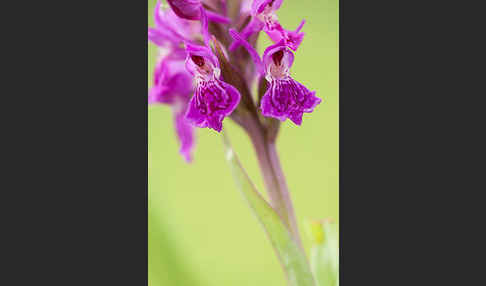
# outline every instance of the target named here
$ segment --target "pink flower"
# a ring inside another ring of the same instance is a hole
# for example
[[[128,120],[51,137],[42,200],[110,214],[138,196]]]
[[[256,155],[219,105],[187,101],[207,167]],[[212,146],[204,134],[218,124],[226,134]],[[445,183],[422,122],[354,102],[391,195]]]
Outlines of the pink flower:
[[[171,106],[173,112],[174,122],[174,126],[176,134],[181,146],[180,151],[181,154],[188,163],[192,160],[192,153],[195,145],[194,140],[194,127],[184,118],[189,102],[191,93],[193,92],[193,77],[185,70],[184,57],[180,57],[180,53],[169,55],[159,61],[154,71],[153,81],[154,83],[149,92],[149,104],[165,104]]]
[[[209,48],[202,46],[197,46],[189,44],[186,47],[187,54],[186,65],[187,70],[196,78],[196,86],[195,93],[190,102],[186,115],[187,120],[198,127],[205,128],[203,127],[211,128],[219,132],[222,130],[222,122],[224,118],[232,113],[237,106],[240,100],[240,94],[236,88],[220,80],[220,72],[218,59]]]
[[[306,20],[302,20],[302,21],[298,28],[294,31],[284,29],[279,22],[276,12],[282,4],[283,0],[255,0],[252,2],[251,11],[252,19],[240,33],[241,37],[246,40],[252,35],[261,31],[265,31],[270,38],[276,43],[283,42],[290,48],[295,51],[297,50],[303,40],[304,34],[301,30]],[[239,42],[233,42],[230,47],[230,51],[234,51],[239,46]]]
[[[230,28],[230,34],[236,42],[244,46],[252,57],[256,67],[262,77],[263,75],[270,84],[261,100],[261,104],[260,108],[264,116],[271,117],[284,121],[288,118],[293,121],[296,125],[301,125],[302,121],[303,113],[311,113],[317,105],[321,103],[321,99],[315,96],[315,91],[311,91],[290,76],[290,69],[294,61],[294,55],[288,48],[286,43],[282,41],[267,48],[264,52],[262,60],[256,50],[247,42],[234,30]]]

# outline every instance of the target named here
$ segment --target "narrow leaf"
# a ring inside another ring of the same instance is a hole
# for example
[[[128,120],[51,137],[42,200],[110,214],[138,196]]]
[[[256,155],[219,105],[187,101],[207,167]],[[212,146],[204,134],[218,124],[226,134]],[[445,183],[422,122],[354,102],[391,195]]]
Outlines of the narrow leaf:
[[[223,131],[223,139],[226,150],[226,155],[231,167],[232,172],[237,185],[242,194],[264,229],[274,248],[287,276],[289,285],[294,286],[314,286],[316,285],[309,265],[303,252],[294,240],[279,216],[257,190],[240,163],[232,148],[228,139]]]
[[[339,286],[339,249],[335,226],[330,220],[324,220],[322,221],[312,221],[308,223],[308,228],[311,239],[313,243],[311,250],[311,268],[318,286]]]

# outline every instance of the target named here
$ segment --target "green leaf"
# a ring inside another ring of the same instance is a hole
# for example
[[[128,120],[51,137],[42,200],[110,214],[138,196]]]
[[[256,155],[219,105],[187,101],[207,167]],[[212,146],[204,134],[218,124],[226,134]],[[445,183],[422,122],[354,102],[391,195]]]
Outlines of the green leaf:
[[[339,250],[337,232],[333,223],[329,220],[324,220],[322,221],[312,221],[307,224],[311,240],[313,244],[311,250],[311,268],[318,286],[339,286]]]
[[[243,168],[234,152],[226,135],[223,132],[223,140],[225,144],[227,161],[229,161],[234,178],[240,191],[266,232],[277,254],[286,274],[289,285],[294,286],[314,286],[316,285],[309,265],[304,254],[292,237],[290,233],[278,215],[263,197],[259,193]]]
[[[177,250],[179,246],[176,240],[171,233],[168,225],[164,218],[156,215],[149,206],[148,217],[148,246],[149,250],[148,255],[148,286],[154,286],[165,285],[180,286],[185,285],[198,286],[203,285],[192,269],[186,257],[180,255]]]

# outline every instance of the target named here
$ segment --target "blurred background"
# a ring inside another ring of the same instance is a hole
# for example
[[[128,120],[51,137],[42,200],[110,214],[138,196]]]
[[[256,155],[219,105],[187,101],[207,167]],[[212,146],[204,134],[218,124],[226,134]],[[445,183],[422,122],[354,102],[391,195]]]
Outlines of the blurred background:
[[[285,285],[285,277],[268,239],[236,187],[224,156],[222,141],[218,133],[208,129],[197,129],[197,143],[193,164],[186,164],[178,152],[179,147],[174,134],[171,109],[166,106],[149,106],[148,119],[148,152],[149,176],[148,180],[149,242],[149,286],[196,285],[280,285]],[[339,217],[338,171],[339,167],[338,112],[338,0],[285,0],[277,14],[282,25],[288,29],[294,30],[303,18],[307,21],[303,30],[306,34],[304,41],[295,55],[295,61],[291,71],[292,77],[314,91],[323,101],[312,114],[304,115],[303,125],[298,127],[287,121],[282,126],[278,141],[278,149],[293,201],[305,248],[309,250],[309,243],[303,222],[307,219],[331,218],[338,223]],[[252,146],[240,128],[227,119],[224,124],[236,152],[253,181],[262,194],[266,195]],[[158,49],[151,42],[148,46],[148,85],[152,84],[152,74]],[[148,25],[153,26],[153,9],[157,0],[148,0]],[[258,43],[260,52],[270,43],[263,32]]]

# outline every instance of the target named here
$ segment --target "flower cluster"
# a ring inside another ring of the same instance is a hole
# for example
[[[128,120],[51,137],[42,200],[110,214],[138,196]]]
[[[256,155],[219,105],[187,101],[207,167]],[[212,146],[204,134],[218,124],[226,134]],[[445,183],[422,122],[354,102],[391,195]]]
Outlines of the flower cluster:
[[[301,31],[304,21],[293,31],[284,29],[279,22],[276,13],[284,0],[167,0],[168,6],[164,7],[158,0],[154,13],[155,27],[148,28],[148,39],[159,47],[160,54],[153,75],[153,85],[149,91],[148,99],[150,104],[160,103],[172,106],[175,129],[181,145],[180,152],[187,161],[191,161],[194,144],[194,127],[208,128],[221,132],[225,117],[232,117],[239,108],[249,108],[239,103],[242,98],[238,85],[227,76],[222,77],[222,61],[230,65],[234,76],[242,74],[246,75],[246,86],[251,85],[252,80],[258,77],[268,80],[268,88],[260,100],[261,115],[284,121],[288,119],[301,126],[303,113],[310,113],[322,101],[315,94],[290,76],[290,69],[294,60],[294,53],[302,42],[304,35]],[[267,47],[262,57],[258,55],[250,38],[261,31],[265,32],[275,44]],[[229,5],[239,3],[236,15],[229,16]],[[210,47],[212,42],[223,50],[218,53]],[[246,101],[253,102],[253,98],[245,98]],[[245,62],[246,58],[254,60]],[[238,49],[241,45],[245,49]]]

